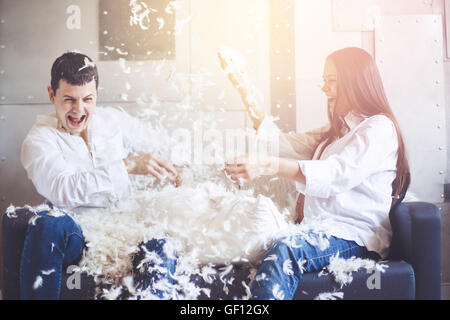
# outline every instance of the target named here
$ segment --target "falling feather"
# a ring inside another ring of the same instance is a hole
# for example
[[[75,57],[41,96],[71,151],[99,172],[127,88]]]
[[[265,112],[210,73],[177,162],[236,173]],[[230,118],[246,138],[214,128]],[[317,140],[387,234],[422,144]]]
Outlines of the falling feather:
[[[283,290],[282,291],[279,284],[274,284],[273,288],[272,289],[272,293],[273,295],[276,300],[284,300],[285,296],[285,294]]]
[[[81,69],[80,67],[78,71],[80,71],[86,68],[91,67],[95,67],[95,63],[90,61],[89,59],[85,57],[84,60],[84,66],[81,67]]]
[[[272,254],[268,256],[263,260],[266,261],[273,261],[277,260],[277,256],[276,254]]]
[[[11,205],[7,208],[6,213],[7,217],[10,218],[16,218],[18,217],[16,213],[16,208],[12,205]]]
[[[290,276],[294,274],[293,270],[292,269],[292,261],[290,259],[286,259],[283,263],[283,271],[285,274]]]
[[[298,248],[302,247],[302,244],[297,244],[295,240],[295,237],[290,237],[286,238],[282,240],[280,240],[288,246],[292,248]]]
[[[36,290],[42,287],[43,283],[43,279],[42,277],[38,275],[35,280],[33,284],[33,289]]]
[[[121,58],[119,58],[119,65],[121,68],[123,73],[128,74],[132,73],[131,72],[131,67],[127,66],[126,67],[126,63],[125,59]]]
[[[267,279],[267,277],[265,273],[262,273],[256,276],[255,276],[254,280],[259,282],[260,281]]]
[[[158,23],[158,30],[160,30],[164,27],[165,23],[165,20],[163,18],[159,17],[157,18],[156,19]]]
[[[50,269],[52,270],[43,270],[40,272],[44,275],[49,275],[55,272],[55,269]]]
[[[51,216],[56,218],[65,216],[65,213],[58,209],[54,209],[50,210],[47,214],[47,216]]]
[[[303,274],[306,270],[306,268],[307,260],[299,259],[297,263],[298,263],[300,273]]]
[[[174,34],[175,36],[180,34],[186,25],[191,21],[191,17],[189,17],[187,18],[178,20],[177,18],[174,29]]]
[[[344,293],[342,292],[325,292],[321,293],[313,299],[316,300],[332,300],[343,299],[344,295]]]
[[[383,273],[388,267],[388,265],[382,263],[378,263],[371,259],[365,259],[353,257],[346,259],[339,257],[339,253],[338,253],[330,258],[330,262],[328,266],[326,266],[326,271],[332,274],[336,282],[340,284],[341,288],[346,285],[350,284],[353,280],[353,276],[352,273],[357,271],[360,269],[365,269],[369,271],[376,270]]]
[[[36,221],[40,218],[42,217],[36,214],[34,215],[30,218],[28,222],[29,224],[34,226],[36,225]]]
[[[124,55],[124,56],[128,55],[128,52],[127,51],[123,51],[119,48],[117,48],[116,51],[119,55]]]
[[[242,300],[249,300],[252,296],[252,294],[250,288],[245,282],[246,281],[242,281],[241,284],[244,288],[246,293],[247,294],[240,299]]]

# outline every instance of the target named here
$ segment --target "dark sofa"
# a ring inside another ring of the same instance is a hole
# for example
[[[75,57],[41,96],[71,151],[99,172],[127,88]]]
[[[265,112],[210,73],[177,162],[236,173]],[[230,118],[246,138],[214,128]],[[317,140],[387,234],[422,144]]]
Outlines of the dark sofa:
[[[316,273],[305,274],[299,284],[295,299],[314,299],[320,293],[325,292],[342,291],[345,299],[440,299],[441,257],[440,230],[440,214],[438,208],[432,204],[423,202],[406,202],[395,206],[390,213],[390,218],[393,230],[393,236],[389,259],[385,264],[389,265],[385,272],[380,274],[381,280],[378,287],[372,289],[367,285],[368,279],[372,274],[364,269],[353,273],[353,279],[352,283],[342,288],[335,281],[332,275],[320,275]],[[2,290],[4,299],[19,299],[19,270],[21,253],[28,221],[32,214],[26,209],[18,209],[16,213],[17,217],[11,218],[4,214],[3,219],[2,245],[3,263],[3,286]],[[202,278],[192,279],[200,286],[212,289],[209,297],[202,295],[198,299],[231,299],[245,296],[246,292],[243,285],[229,286],[229,293],[224,293],[223,284],[218,278],[211,283],[206,283]],[[95,285],[93,279],[82,273],[80,289],[70,289],[65,285],[61,287],[61,299],[93,299],[95,295]],[[242,265],[236,265],[226,278],[235,277],[234,283],[239,284],[243,281],[248,282],[249,269]],[[63,273],[62,285],[66,283],[67,278],[72,275]]]

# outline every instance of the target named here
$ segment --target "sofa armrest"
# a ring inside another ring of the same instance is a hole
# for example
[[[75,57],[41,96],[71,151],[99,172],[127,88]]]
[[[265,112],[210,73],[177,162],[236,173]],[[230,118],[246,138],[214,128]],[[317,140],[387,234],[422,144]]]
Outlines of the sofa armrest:
[[[390,218],[393,232],[390,259],[399,259],[404,260],[413,266],[415,277],[416,299],[440,299],[441,290],[440,286],[441,282],[441,238],[440,213],[437,207],[431,203],[421,202],[409,202],[400,204],[393,209],[390,214]]]
[[[3,281],[2,288],[3,299],[7,300],[12,299],[20,299],[19,277],[21,256],[26,232],[28,227],[28,221],[33,216],[32,212],[25,208],[17,209],[15,213],[10,215],[4,214],[2,219],[2,248],[3,272],[2,277]]]

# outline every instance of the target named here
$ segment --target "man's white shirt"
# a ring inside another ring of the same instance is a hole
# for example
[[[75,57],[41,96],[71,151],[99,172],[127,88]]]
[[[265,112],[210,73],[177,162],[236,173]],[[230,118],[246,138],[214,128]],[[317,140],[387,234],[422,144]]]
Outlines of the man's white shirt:
[[[129,195],[131,191],[131,183],[123,161],[132,152],[139,154],[154,152],[169,143],[161,140],[161,134],[156,138],[156,131],[151,126],[121,110],[108,107],[102,108],[98,106],[90,117],[88,127],[88,146],[80,136],[71,135],[64,130],[58,122],[55,114],[38,116],[37,120],[22,144],[21,160],[24,167],[39,193],[57,207],[75,212],[82,212],[89,207],[108,207],[113,203]]]

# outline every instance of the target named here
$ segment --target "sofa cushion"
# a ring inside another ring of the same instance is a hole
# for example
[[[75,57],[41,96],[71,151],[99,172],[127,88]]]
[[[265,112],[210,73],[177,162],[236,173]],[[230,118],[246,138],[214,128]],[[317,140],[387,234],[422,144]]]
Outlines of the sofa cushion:
[[[353,280],[350,285],[344,286],[341,290],[339,284],[335,281],[332,275],[325,275],[319,276],[319,273],[309,273],[304,275],[300,281],[298,289],[293,299],[301,300],[315,299],[320,293],[329,292],[343,292],[343,298],[347,300],[405,300],[414,299],[415,293],[414,271],[411,265],[403,261],[391,261],[382,263],[389,266],[384,273],[379,273],[380,280],[377,284],[375,277],[377,277],[374,272],[369,272],[364,269],[352,273]]]
[[[380,273],[380,278],[379,287],[377,287],[377,282],[373,282],[375,276],[373,272],[368,273],[365,269],[352,273],[353,279],[351,285],[345,286],[341,289],[339,284],[335,281],[332,275],[322,275],[320,277],[318,272],[304,274],[300,282],[296,293],[294,297],[295,300],[311,300],[316,298],[319,294],[329,292],[344,292],[343,298],[347,300],[367,300],[371,299],[386,300],[405,300],[414,299],[415,293],[414,272],[411,265],[403,261],[390,261],[382,263],[388,265],[384,273]],[[222,299],[226,300],[241,299],[247,295],[246,288],[242,284],[243,280],[248,287],[250,270],[238,264],[221,282],[218,275],[213,276],[214,281],[210,283],[205,282],[204,279],[198,278],[195,280],[197,285],[211,289],[210,297],[203,294],[198,299]],[[232,281],[233,279],[233,285],[224,286],[224,282]],[[371,284],[372,289],[369,289],[367,282]],[[374,275],[371,279],[368,278]]]

